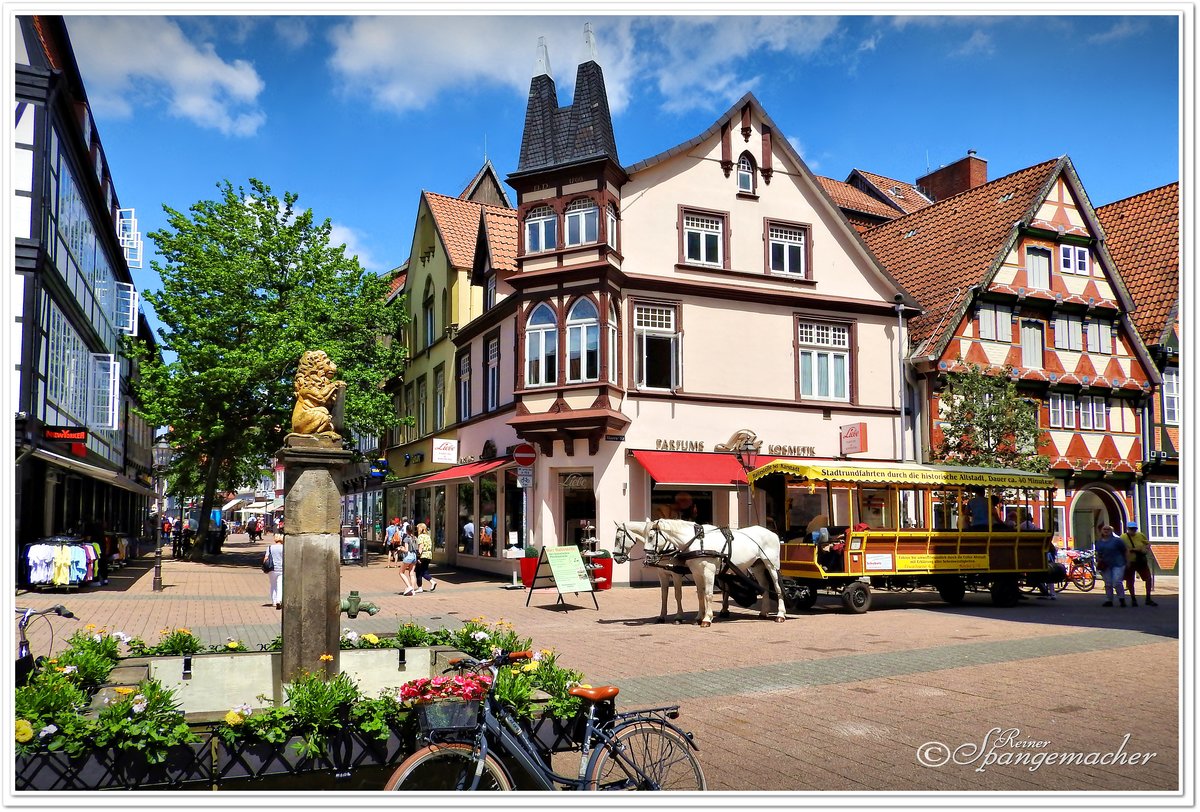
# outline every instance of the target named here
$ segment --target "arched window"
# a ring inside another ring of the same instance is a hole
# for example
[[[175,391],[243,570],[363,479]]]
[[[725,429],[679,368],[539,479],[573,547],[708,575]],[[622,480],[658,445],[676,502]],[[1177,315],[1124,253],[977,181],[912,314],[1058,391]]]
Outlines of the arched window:
[[[755,165],[751,156],[747,153],[743,153],[739,160],[737,178],[739,192],[754,193],[756,188],[757,175]]]
[[[580,299],[570,310],[567,320],[567,349],[568,353],[567,378],[568,383],[599,380],[599,330],[598,311],[594,303],[589,299]]]
[[[598,233],[599,211],[597,204],[589,198],[581,198],[573,201],[567,206],[565,227],[566,235],[565,244],[571,246],[598,242]]]
[[[607,355],[608,381],[614,385],[617,381],[617,360],[619,351],[618,336],[617,311],[615,305],[610,301],[608,314],[607,335]]]
[[[525,374],[525,386],[538,386],[554,384],[557,380],[557,320],[553,311],[549,306],[543,303],[538,305],[531,313],[527,321],[525,340],[526,359]]]
[[[427,280],[422,306],[423,310],[424,338],[423,348],[431,346],[434,342],[435,331],[436,327],[435,298],[434,289],[432,280]]]
[[[530,210],[526,216],[525,225],[525,245],[526,253],[534,253],[553,250],[557,248],[557,218],[553,210],[547,205]]]
[[[617,211],[615,205],[609,204],[606,210],[606,237],[607,245],[615,250],[618,248],[618,239],[617,235],[618,223]]]

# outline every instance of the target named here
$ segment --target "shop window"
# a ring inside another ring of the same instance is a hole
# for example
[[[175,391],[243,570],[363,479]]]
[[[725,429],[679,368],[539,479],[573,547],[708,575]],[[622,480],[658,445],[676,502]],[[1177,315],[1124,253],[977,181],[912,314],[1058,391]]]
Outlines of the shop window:
[[[464,482],[457,485],[458,509],[459,513],[458,524],[458,550],[459,554],[476,555],[476,542],[477,524],[475,520],[474,506],[475,488],[473,482]]]
[[[656,485],[651,493],[651,517],[655,519],[661,518],[676,519],[708,524],[713,524],[713,495],[711,491],[689,490],[681,490],[676,487]]]
[[[513,468],[507,468],[504,472],[504,533],[503,537],[498,540],[497,546],[504,548],[515,547],[523,549],[526,543],[526,539],[524,531],[524,490],[517,487],[517,471]]]
[[[479,477],[479,518],[476,534],[478,545],[478,555],[485,557],[496,557],[496,536],[498,525],[498,481],[495,473],[487,473]]]
[[[1181,513],[1178,492],[1180,487],[1175,484],[1147,484],[1149,528],[1147,537],[1152,541],[1179,543],[1180,539]]]

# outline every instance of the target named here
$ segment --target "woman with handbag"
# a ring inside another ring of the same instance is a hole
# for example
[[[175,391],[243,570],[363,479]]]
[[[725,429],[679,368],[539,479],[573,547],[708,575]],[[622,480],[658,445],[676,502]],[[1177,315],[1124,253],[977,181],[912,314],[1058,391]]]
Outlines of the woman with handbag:
[[[275,535],[275,540],[265,551],[262,563],[262,570],[269,575],[270,589],[270,601],[277,610],[281,609],[283,593],[283,569],[284,559],[283,534]]]
[[[417,585],[414,575],[418,555],[416,539],[412,536],[405,534],[402,538],[401,547],[401,561],[399,569],[400,577],[404,591],[400,594],[404,596],[410,596],[415,594]],[[423,532],[424,524],[418,524],[418,532]]]

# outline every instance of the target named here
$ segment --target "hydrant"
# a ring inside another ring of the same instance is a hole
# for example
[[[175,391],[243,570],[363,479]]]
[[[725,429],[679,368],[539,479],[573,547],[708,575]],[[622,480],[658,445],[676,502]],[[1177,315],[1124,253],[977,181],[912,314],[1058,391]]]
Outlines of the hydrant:
[[[369,615],[373,616],[381,610],[372,602],[366,602],[362,601],[357,590],[352,590],[347,598],[343,598],[340,604],[339,611],[346,613],[349,618],[356,618],[359,611],[366,611]]]

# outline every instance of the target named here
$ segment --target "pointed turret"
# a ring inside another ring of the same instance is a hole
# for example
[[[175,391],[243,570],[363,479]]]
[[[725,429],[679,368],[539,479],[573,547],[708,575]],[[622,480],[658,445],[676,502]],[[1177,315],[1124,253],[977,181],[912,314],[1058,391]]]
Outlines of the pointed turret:
[[[555,152],[555,121],[558,109],[557,91],[550,69],[550,63],[544,37],[539,37],[538,41],[534,75],[531,81],[518,166],[518,172],[552,163]]]

